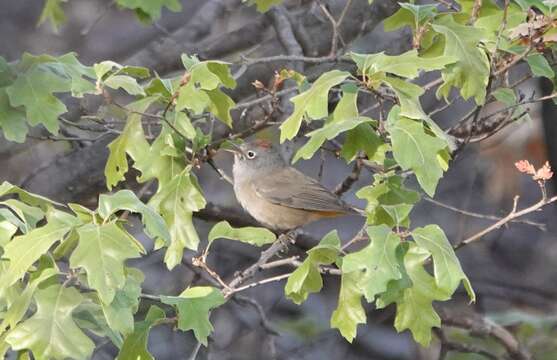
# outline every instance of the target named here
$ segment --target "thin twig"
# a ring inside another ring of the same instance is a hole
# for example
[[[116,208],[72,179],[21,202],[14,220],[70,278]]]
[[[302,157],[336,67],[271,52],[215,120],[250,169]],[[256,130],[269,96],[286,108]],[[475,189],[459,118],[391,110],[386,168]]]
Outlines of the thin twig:
[[[192,352],[188,358],[188,360],[194,360],[196,359],[198,354],[201,347],[201,342],[197,341],[196,345],[192,351]]]
[[[230,184],[233,185],[234,183],[233,179],[224,172],[223,170],[216,166],[213,159],[212,158],[208,158],[206,162],[218,173],[221,178]]]
[[[455,250],[467,245],[480,239],[487,234],[493,231],[498,229],[507,223],[517,218],[536,211],[549,204],[557,201],[557,196],[547,199],[548,198],[543,198],[536,203],[522,210],[517,211],[517,206],[519,197],[515,196],[512,209],[507,216],[501,219],[492,225],[473,235],[462,241],[454,246]]]
[[[264,279],[242,286],[233,288],[230,293],[228,293],[224,296],[228,297],[236,293],[265,284],[280,281],[289,277],[292,273],[292,272],[284,274],[283,274]]]
[[[283,61],[294,62],[303,62],[312,64],[316,64],[328,62],[336,62],[341,60],[341,58],[334,56],[315,57],[311,57],[296,55],[278,55],[266,57],[258,58],[249,59],[251,58],[246,58],[243,65],[250,66],[256,64],[262,63],[279,62]]]
[[[467,216],[483,219],[493,220],[498,221],[503,218],[497,216],[477,213],[457,208],[447,204],[438,201],[428,197],[423,197],[424,200],[439,206],[453,211]],[[546,225],[541,223],[535,222],[528,220],[524,220],[516,219],[509,222],[520,223],[536,227],[542,231],[546,231]]]
[[[476,314],[476,316],[457,316],[441,311],[440,314],[444,325],[469,330],[473,335],[484,337],[490,337],[494,339],[498,342],[505,348],[511,359],[522,360],[529,360],[533,357],[524,349],[513,335],[503,327]]]
[[[356,159],[352,171],[349,176],[348,176],[339,184],[335,188],[333,192],[338,196],[342,195],[349,190],[358,179],[359,179],[363,165],[363,161],[360,159]]]
[[[339,35],[337,22],[336,21],[325,5],[319,0],[317,0],[317,3],[325,16],[329,21],[331,23],[333,32],[332,36],[330,52],[330,56],[334,56],[337,52],[338,44],[338,39]]]
[[[232,290],[229,286],[229,285],[225,283],[219,275],[206,264],[202,257],[196,257],[192,259],[192,265],[200,268],[204,270],[214,279],[222,286],[225,292],[231,292]]]
[[[254,276],[262,265],[266,263],[274,256],[287,248],[289,243],[295,241],[294,233],[290,233],[288,234],[281,234],[277,240],[267,249],[261,253],[260,257],[257,262],[252,265],[237,275],[228,283],[228,287],[234,292],[236,291],[236,287],[248,279]]]

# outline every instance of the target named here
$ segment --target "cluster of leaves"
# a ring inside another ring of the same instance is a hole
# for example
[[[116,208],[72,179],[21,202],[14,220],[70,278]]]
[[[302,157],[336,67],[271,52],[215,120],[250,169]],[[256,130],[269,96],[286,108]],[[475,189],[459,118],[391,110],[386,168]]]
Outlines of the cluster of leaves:
[[[0,186],[0,230],[0,249],[2,256],[0,267],[0,357],[9,349],[25,351],[30,350],[37,359],[88,358],[92,353],[95,345],[84,330],[99,336],[108,337],[119,349],[121,358],[133,358],[146,351],[147,332],[154,322],[166,320],[166,315],[161,309],[151,308],[144,322],[134,324],[134,315],[138,309],[144,275],[140,270],[126,266],[126,261],[146,253],[142,244],[129,233],[118,213],[125,211],[140,214],[147,233],[154,239],[170,242],[170,234],[162,217],[138,199],[133,192],[126,190],[99,197],[98,207],[94,212],[77,204],[68,204],[67,209],[45,198],[32,194],[6,182]],[[193,329],[198,340],[205,343],[211,327],[208,321],[209,309],[224,303],[224,298],[217,289],[209,287],[191,287],[178,296],[161,296],[161,302],[177,307],[179,328],[185,331]],[[58,263],[65,263],[66,273],[60,270]],[[26,316],[32,310],[32,316]]]
[[[92,211],[74,203],[64,206],[5,183],[0,188],[0,356],[9,349],[33,352],[37,359],[87,358],[94,348],[85,331],[108,338],[120,349],[120,358],[150,358],[145,344],[151,327],[172,321],[160,307],[152,306],[143,321],[135,322],[144,274],[125,265],[127,260],[144,255],[145,249],[126,229],[121,211],[139,213],[155,250],[165,248],[164,262],[170,270],[182,261],[184,250],[198,250],[200,240],[192,221],[193,213],[205,207],[205,199],[192,169],[211,140],[211,133],[204,133],[198,123],[215,118],[231,127],[234,102],[222,89],[237,86],[226,63],[200,60],[183,55],[184,75],[174,78],[151,77],[149,70],[105,61],[89,67],[81,64],[73,53],[58,57],[24,55],[20,61],[10,64],[0,57],[0,127],[6,139],[23,143],[30,126],[42,125],[54,135],[59,130],[59,116],[68,111],[59,96],[66,93],[78,98],[87,94],[108,96],[113,91],[122,91],[135,99],[124,106],[125,127],[109,145],[110,153],[104,170],[109,191],[125,179],[131,158],[140,183],[156,181],[158,190],[146,205],[128,190],[100,196],[97,210]],[[322,288],[322,267],[335,266],[342,271],[338,305],[331,317],[331,324],[350,342],[356,335],[357,325],[367,322],[362,300],[381,308],[396,304],[395,328],[399,331],[409,329],[418,343],[428,346],[432,328],[441,325],[432,303],[449,300],[462,282],[472,301],[475,295],[444,232],[436,224],[412,229],[409,215],[420,198],[419,193],[406,187],[401,173],[413,174],[424,192],[432,197],[450,161],[451,143],[443,131],[435,124],[421,106],[420,99],[427,89],[413,82],[422,72],[440,71],[442,82],[436,94],[446,100],[454,89],[464,99],[473,99],[479,106],[493,98],[509,106],[518,104],[515,89],[500,83],[495,93],[488,88],[494,68],[523,55],[535,76],[555,77],[544,53],[554,31],[549,21],[553,7],[522,0],[504,10],[489,1],[483,1],[479,13],[473,14],[473,1],[460,0],[460,12],[438,13],[436,6],[405,4],[384,24],[388,31],[408,26],[414,31],[414,49],[397,56],[350,53],[358,73],[334,70],[321,74],[312,84],[300,83],[300,93],[292,99],[294,111],[280,126],[280,142],[296,138],[303,122],[324,121],[318,129],[306,134],[309,141],[296,152],[293,161],[311,158],[327,140],[342,139],[340,155],[346,162],[367,161],[378,170],[373,183],[358,190],[357,196],[366,200],[366,232],[371,241],[363,249],[345,254],[334,231],[308,252],[307,257],[288,279],[284,294],[298,305]],[[190,331],[205,345],[212,328],[209,319],[210,311],[226,302],[222,292],[212,287],[190,287],[178,296],[158,296],[160,302],[176,308],[178,329]],[[261,246],[277,240],[272,232],[261,228],[233,228],[223,221],[212,228],[205,254],[213,241],[220,238]],[[372,93],[395,102],[383,120],[362,116],[357,100]],[[156,20],[163,5],[178,10],[178,1],[139,1],[119,0],[118,5],[134,9],[143,19]],[[59,0],[48,0],[42,18],[59,23],[63,17]],[[153,141],[147,140],[142,122],[147,117],[161,126]],[[328,93],[335,90],[342,95],[334,110],[329,114]],[[528,7],[535,6],[544,14],[535,22],[526,16]],[[278,0],[255,0],[258,10],[265,11]],[[523,171],[538,177],[533,167],[521,164]],[[433,274],[426,268],[433,261]]]

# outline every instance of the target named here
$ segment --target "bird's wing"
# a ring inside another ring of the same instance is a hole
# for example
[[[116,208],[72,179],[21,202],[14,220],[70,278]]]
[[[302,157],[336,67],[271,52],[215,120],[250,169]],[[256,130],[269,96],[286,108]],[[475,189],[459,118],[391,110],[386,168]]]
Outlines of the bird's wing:
[[[327,189],[314,179],[307,176],[293,168],[285,168],[274,172],[270,175],[264,178],[258,179],[252,182],[257,195],[275,204],[289,207],[299,209],[315,211],[349,213],[354,211],[351,208],[345,205],[337,196]]]

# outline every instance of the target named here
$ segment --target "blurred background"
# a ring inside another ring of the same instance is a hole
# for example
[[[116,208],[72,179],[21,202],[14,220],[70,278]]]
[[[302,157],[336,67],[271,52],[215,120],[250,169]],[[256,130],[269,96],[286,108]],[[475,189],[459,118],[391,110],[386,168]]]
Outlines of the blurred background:
[[[48,23],[36,26],[44,3],[38,0],[3,1],[0,5],[0,54],[10,62],[19,59],[23,53],[59,55],[75,51],[86,65],[110,59],[122,63],[148,66],[164,77],[179,71],[178,60],[181,52],[239,63],[243,56],[254,58],[285,53],[268,15],[262,15],[237,1],[183,0],[181,12],[163,11],[160,19],[151,24],[140,23],[132,11],[118,9],[111,0],[72,0],[63,4],[68,19],[57,34]],[[247,291],[245,295],[258,301],[265,315],[265,322],[255,307],[241,301],[233,301],[213,312],[212,319],[215,329],[208,348],[201,348],[198,359],[438,359],[438,341],[427,350],[415,344],[408,333],[397,334],[393,327],[394,308],[377,311],[367,304],[368,324],[359,327],[357,337],[351,345],[329,326],[330,315],[337,303],[339,279],[328,275],[323,291],[298,307],[283,297],[284,283],[274,283]],[[453,301],[441,305],[453,312],[477,313],[515,330],[519,340],[526,344],[537,359],[557,359],[557,236],[556,207],[551,206],[527,218],[541,226],[516,222],[491,233],[484,239],[458,252],[458,256],[477,293],[478,302],[469,306],[462,288]],[[535,203],[540,197],[539,188],[526,176],[521,175],[513,166],[516,161],[526,159],[538,167],[548,160],[557,168],[555,106],[551,103],[530,105],[530,118],[510,126],[489,139],[466,147],[458,154],[438,188],[434,202],[421,201],[411,215],[413,227],[436,222],[443,228],[451,242],[456,243],[491,224],[494,220],[465,214],[454,209],[495,216],[505,216],[511,209],[514,196],[520,195],[519,207]],[[107,191],[103,181],[103,168],[110,136],[94,141],[45,141],[43,130],[35,128],[25,144],[15,144],[0,137],[0,181],[6,180],[61,202],[79,202],[94,208],[99,193]],[[384,33],[381,21],[396,10],[396,2],[377,0],[371,7],[364,1],[354,1],[343,24],[342,33],[348,49],[364,53],[383,51],[395,55],[410,48],[412,36],[408,30]],[[211,211],[203,211],[195,217],[195,224],[203,243],[218,214],[223,214],[235,225],[256,224],[236,203],[231,186],[217,176],[210,167],[203,165],[197,172]],[[187,252],[183,264],[170,272],[165,269],[160,250],[132,263],[146,274],[145,293],[177,295],[190,283],[203,284],[207,282],[197,269],[191,267],[192,252]],[[331,34],[330,25],[312,0],[286,1],[290,20],[308,41],[302,44],[304,54],[311,57],[326,54]],[[258,259],[258,249],[232,242],[217,242],[209,260],[211,266],[226,279],[231,279],[235,271],[245,268]],[[192,335],[160,326],[152,331],[148,346],[156,359],[186,359],[196,344]],[[349,174],[352,168],[326,151],[311,160],[298,162],[296,166],[305,173],[317,178],[323,162],[321,182],[331,190]],[[238,89],[231,94],[237,102],[252,99],[256,93],[249,84],[256,79],[267,82],[275,70],[292,64],[278,63],[256,65],[240,75]],[[361,227],[363,219],[348,217],[337,220],[314,223],[303,229],[308,238],[317,239],[336,227],[343,241],[350,240]],[[471,103],[457,102],[447,111],[439,111],[433,119],[444,129],[452,126],[471,109]],[[492,340],[471,336],[468,332],[446,328],[444,334],[470,344],[499,348]],[[366,204],[354,196],[355,191],[372,182],[372,173],[364,169],[359,179],[342,199],[361,208]],[[95,350],[94,359],[114,359],[117,350],[111,343],[104,343]],[[99,106],[93,98],[69,107],[71,114],[84,114]],[[547,85],[528,80],[521,87],[522,93],[543,95]],[[235,128],[240,129],[260,113],[250,110],[248,116],[235,112]],[[441,106],[431,93],[421,99],[427,113]],[[231,156],[219,153],[215,162],[230,174]],[[345,1],[323,1],[336,17],[343,8]],[[319,64],[300,69],[309,76],[328,70]],[[304,141],[300,139],[282,149],[286,157]],[[447,358],[474,359],[480,355],[451,355]],[[138,190],[131,173],[127,186]],[[419,80],[425,84],[435,77],[431,74]],[[302,242],[298,252],[315,244]],[[145,246],[152,247],[150,240],[143,237]],[[137,318],[149,307],[144,303]],[[373,103],[358,104],[365,109]],[[147,189],[144,198],[148,198],[152,189]],[[72,135],[72,129],[62,129]]]

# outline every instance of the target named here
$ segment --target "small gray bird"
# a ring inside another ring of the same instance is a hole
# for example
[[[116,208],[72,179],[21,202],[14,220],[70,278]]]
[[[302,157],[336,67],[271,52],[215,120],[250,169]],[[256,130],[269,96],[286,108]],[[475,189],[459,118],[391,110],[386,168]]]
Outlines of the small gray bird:
[[[346,204],[333,193],[324,187],[316,180],[307,176],[287,164],[281,156],[279,152],[270,142],[263,140],[255,140],[227,150],[234,153],[233,173],[235,194],[242,207],[259,222],[273,229],[280,230],[290,230],[320,219],[352,214],[357,215],[357,211]]]

